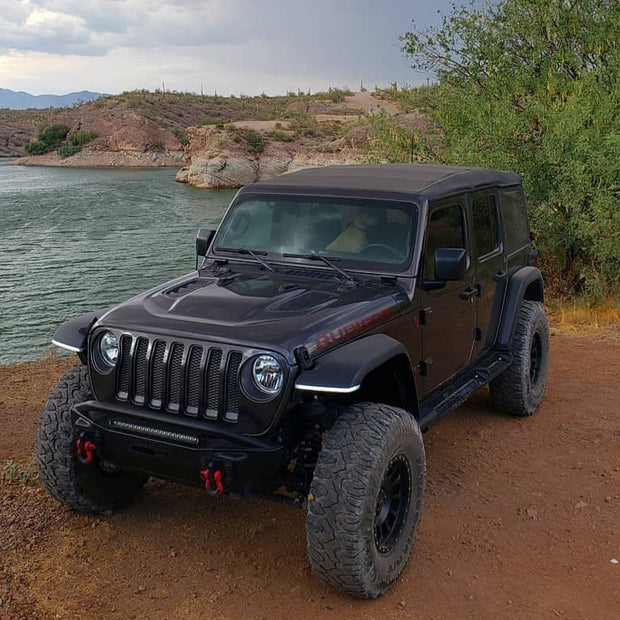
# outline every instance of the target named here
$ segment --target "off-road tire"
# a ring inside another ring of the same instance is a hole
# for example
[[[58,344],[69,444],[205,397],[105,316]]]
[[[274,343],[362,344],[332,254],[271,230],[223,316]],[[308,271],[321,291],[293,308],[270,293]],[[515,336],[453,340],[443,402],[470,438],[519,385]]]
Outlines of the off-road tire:
[[[306,528],[308,557],[313,570],[324,581],[339,590],[360,598],[375,598],[383,594],[400,575],[410,554],[420,518],[425,480],[425,453],[420,428],[412,415],[401,409],[383,404],[361,403],[344,408],[327,436],[317,462],[309,496]],[[406,507],[399,521],[402,525],[392,539],[392,545],[387,552],[379,550],[377,521],[380,517],[379,507],[383,506],[385,475],[395,467],[408,471],[408,497],[400,503]]]
[[[517,416],[531,416],[541,403],[546,388],[549,366],[549,328],[546,316],[540,303],[522,300],[511,349],[513,360],[511,366],[489,383],[491,397],[495,406],[506,413]]]
[[[97,458],[89,465],[80,462],[77,456],[76,445],[77,440],[71,420],[71,409],[74,405],[92,398],[89,375],[86,367],[78,363],[62,377],[57,386],[50,395],[40,420],[36,452],[37,467],[43,486],[55,499],[76,510],[92,514],[113,509],[130,502],[139,492],[146,480],[146,476],[120,471],[112,473],[105,471],[99,466]]]

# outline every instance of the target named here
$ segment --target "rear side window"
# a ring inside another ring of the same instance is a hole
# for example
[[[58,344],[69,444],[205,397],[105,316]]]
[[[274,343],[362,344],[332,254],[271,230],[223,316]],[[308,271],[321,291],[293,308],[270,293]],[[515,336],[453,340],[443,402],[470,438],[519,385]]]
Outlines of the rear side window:
[[[500,202],[506,242],[506,249],[509,254],[522,248],[530,244],[527,214],[523,190],[519,188],[500,192]]]
[[[498,224],[498,218],[495,197],[492,195],[483,195],[481,196],[475,196],[472,201],[472,211],[477,252],[479,257],[483,257],[491,253],[499,247]]]
[[[427,230],[427,237],[425,261],[424,277],[431,280],[434,276],[434,254],[436,249],[441,248],[466,248],[464,232],[464,222],[463,211],[460,205],[454,204],[437,209],[431,213]]]

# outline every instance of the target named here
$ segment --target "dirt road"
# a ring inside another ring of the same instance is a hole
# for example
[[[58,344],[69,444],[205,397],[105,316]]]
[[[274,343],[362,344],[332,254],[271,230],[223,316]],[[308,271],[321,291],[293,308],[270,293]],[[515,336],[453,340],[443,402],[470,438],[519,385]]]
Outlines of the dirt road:
[[[305,553],[304,513],[298,509],[257,501],[244,502],[206,497],[200,490],[156,481],[150,482],[140,500],[127,510],[98,518],[71,513],[46,496],[34,483],[0,483],[0,618],[334,618],[618,618],[620,613],[620,565],[609,562],[620,554],[620,340],[610,334],[591,337],[552,336],[552,373],[544,405],[532,419],[512,419],[494,412],[484,391],[456,413],[440,422],[425,435],[428,464],[428,484],[420,532],[410,561],[397,585],[379,601],[356,601],[335,593],[312,576]],[[0,464],[11,458],[26,462],[32,451],[38,415],[48,392],[69,362],[62,359],[0,369]]]

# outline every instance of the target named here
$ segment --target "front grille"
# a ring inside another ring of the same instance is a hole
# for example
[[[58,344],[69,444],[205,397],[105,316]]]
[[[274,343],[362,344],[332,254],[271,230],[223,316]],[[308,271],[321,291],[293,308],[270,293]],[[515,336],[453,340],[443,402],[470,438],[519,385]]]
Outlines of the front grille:
[[[120,341],[121,348],[116,385],[116,396],[119,400],[161,411],[211,420],[224,420],[231,423],[237,422],[239,417],[239,370],[243,355],[238,351],[230,351],[220,348],[125,334]]]

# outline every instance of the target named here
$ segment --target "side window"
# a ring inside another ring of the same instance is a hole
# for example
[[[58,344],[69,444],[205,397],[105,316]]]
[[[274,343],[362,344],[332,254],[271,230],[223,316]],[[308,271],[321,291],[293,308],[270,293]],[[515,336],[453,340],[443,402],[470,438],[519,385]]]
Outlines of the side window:
[[[434,253],[437,248],[466,248],[466,243],[464,233],[464,218],[462,206],[455,204],[436,209],[431,213],[428,225],[425,257],[424,278],[431,279],[434,277]]]
[[[508,253],[514,252],[530,244],[529,236],[528,223],[524,195],[521,188],[501,192],[500,197],[500,202],[506,242],[506,249]]]
[[[497,210],[494,196],[490,195],[474,196],[472,203],[472,208],[474,231],[477,252],[479,257],[485,256],[497,249],[499,245],[498,228]]]

